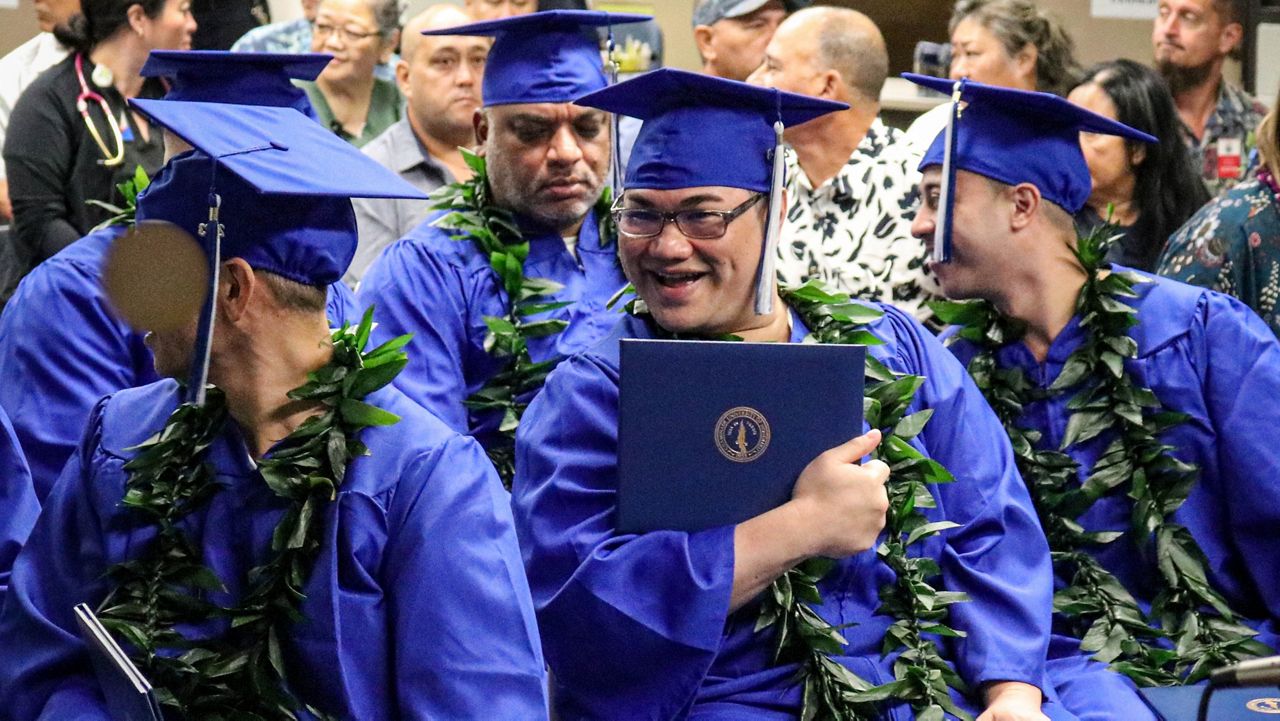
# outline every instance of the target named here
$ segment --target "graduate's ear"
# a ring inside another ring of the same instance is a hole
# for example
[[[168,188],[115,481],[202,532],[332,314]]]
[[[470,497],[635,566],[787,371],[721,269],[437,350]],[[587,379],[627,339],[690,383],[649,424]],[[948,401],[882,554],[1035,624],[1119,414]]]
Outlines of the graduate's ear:
[[[241,258],[233,258],[223,263],[219,285],[220,293],[218,300],[218,313],[232,323],[237,323],[244,317],[252,298],[263,290],[261,282],[250,265]]]
[[[1019,231],[1028,227],[1043,209],[1042,204],[1043,199],[1037,187],[1030,183],[1023,183],[1010,187],[1008,193],[1012,206],[1010,216],[1010,230]]]
[[[473,126],[477,142],[477,151],[479,155],[485,156],[485,149],[490,131],[489,118],[483,109],[478,109],[474,112],[473,119]]]

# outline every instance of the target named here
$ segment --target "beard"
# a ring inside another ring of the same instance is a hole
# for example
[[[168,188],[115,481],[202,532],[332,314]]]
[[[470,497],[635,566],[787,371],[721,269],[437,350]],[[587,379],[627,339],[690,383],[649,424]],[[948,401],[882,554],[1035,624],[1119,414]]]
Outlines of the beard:
[[[1195,66],[1185,66],[1176,64],[1169,60],[1157,60],[1157,69],[1160,74],[1168,83],[1171,93],[1175,96],[1192,89],[1202,86],[1210,77],[1214,64],[1210,62]]]

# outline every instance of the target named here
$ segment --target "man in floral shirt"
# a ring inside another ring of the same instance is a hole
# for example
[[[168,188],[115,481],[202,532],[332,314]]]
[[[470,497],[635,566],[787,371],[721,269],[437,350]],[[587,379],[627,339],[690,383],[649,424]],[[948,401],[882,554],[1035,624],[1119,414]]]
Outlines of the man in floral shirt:
[[[1156,66],[1170,86],[1183,126],[1183,137],[1211,195],[1216,195],[1252,174],[1250,157],[1255,144],[1254,131],[1266,111],[1256,100],[1224,79],[1222,69],[1227,58],[1236,52],[1243,34],[1240,0],[1160,0],[1152,36]]]
[[[789,209],[779,247],[777,269],[782,282],[795,285],[814,277],[855,297],[895,304],[926,321],[932,316],[924,302],[933,297],[936,285],[924,270],[925,245],[909,234],[917,198],[915,161],[899,131],[880,122],[878,97],[887,74],[888,58],[882,34],[871,20],[857,11],[830,7],[817,7],[798,11],[782,23],[767,48],[764,64],[750,77],[757,84],[848,103],[851,108],[787,129],[785,138],[796,152],[788,155],[787,182]]]

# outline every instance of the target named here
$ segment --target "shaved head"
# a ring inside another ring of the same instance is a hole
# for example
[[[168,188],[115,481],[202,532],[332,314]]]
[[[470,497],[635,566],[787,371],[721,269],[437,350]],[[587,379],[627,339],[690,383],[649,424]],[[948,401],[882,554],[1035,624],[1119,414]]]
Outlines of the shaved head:
[[[881,32],[874,22],[863,13],[847,8],[821,6],[803,9],[793,14],[780,26],[777,37],[783,42],[812,43],[817,40],[813,60],[819,69],[837,71],[851,92],[867,100],[877,101],[888,73],[888,56],[886,43]]]
[[[440,4],[431,6],[410,20],[403,28],[402,35],[401,56],[406,57],[412,57],[419,43],[426,39],[421,33],[428,30],[438,30],[470,23],[472,18],[459,7],[447,4]]]

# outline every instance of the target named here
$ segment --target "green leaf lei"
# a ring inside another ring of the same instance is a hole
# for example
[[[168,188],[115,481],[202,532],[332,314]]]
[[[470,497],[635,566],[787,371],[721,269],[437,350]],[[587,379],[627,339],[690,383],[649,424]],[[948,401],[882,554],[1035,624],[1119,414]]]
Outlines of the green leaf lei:
[[[532,393],[541,388],[547,376],[562,359],[557,358],[535,363],[530,358],[528,344],[529,340],[559,334],[567,325],[567,321],[556,319],[528,320],[531,316],[567,307],[571,302],[546,302],[547,298],[564,286],[548,279],[527,277],[523,270],[530,248],[511,212],[493,204],[484,158],[465,149],[460,149],[465,161],[474,173],[472,179],[444,186],[432,194],[433,210],[450,210],[433,224],[439,228],[460,232],[486,257],[509,301],[505,315],[483,317],[488,330],[484,342],[486,353],[505,361],[503,368],[463,403],[471,410],[501,414],[497,438],[485,449],[508,490],[514,476],[514,443],[515,433]],[[612,200],[607,188],[595,207],[602,247],[613,234],[609,208]]]
[[[1218,666],[1269,653],[1209,583],[1204,554],[1185,527],[1171,520],[1198,479],[1198,468],[1173,457],[1174,448],[1159,441],[1160,435],[1187,420],[1187,415],[1166,410],[1151,390],[1133,382],[1123,363],[1137,356],[1138,347],[1127,331],[1139,322],[1136,309],[1126,301],[1137,296],[1134,286],[1147,280],[1133,272],[1102,272],[1112,229],[1104,224],[1079,241],[1073,251],[1086,277],[1075,307],[1087,340],[1069,356],[1058,378],[1045,390],[1037,389],[1019,368],[1001,369],[994,353],[1021,337],[1025,329],[984,301],[938,302],[932,308],[944,322],[960,326],[958,335],[981,348],[967,368],[1006,429],[1049,542],[1055,571],[1070,583],[1055,594],[1054,610],[1067,620],[1070,632],[1082,639],[1082,648],[1145,687],[1199,682]],[[1123,585],[1095,559],[1096,550],[1127,535],[1149,558],[1153,547],[1157,574],[1162,585],[1147,615]],[[1060,449],[1038,449],[1041,433],[1019,427],[1026,404],[1069,391],[1071,414]],[[1078,520],[1099,498],[1125,494],[1133,503],[1131,528],[1126,532],[1087,532]],[[1081,484],[1078,464],[1064,451],[1103,434],[1112,438],[1089,474]]]
[[[811,558],[776,579],[764,595],[755,629],[776,628],[775,663],[798,663],[804,684],[801,721],[852,721],[877,717],[879,702],[908,701],[921,721],[942,721],[945,712],[966,720],[972,718],[951,701],[950,688],[967,694],[968,688],[941,655],[938,638],[960,638],[966,634],[947,625],[950,606],[968,600],[966,594],[937,589],[933,584],[941,572],[935,559],[909,555],[908,549],[958,524],[946,521],[931,522],[919,509],[936,508],[930,487],[955,480],[941,464],[925,456],[908,442],[925,427],[933,410],[906,414],[923,377],[895,373],[867,354],[864,415],[870,427],[882,429],[883,440],[872,456],[884,460],[893,471],[887,487],[890,503],[882,542],[876,555],[895,573],[895,580],[881,588],[878,613],[893,618],[881,649],[883,656],[901,650],[893,666],[895,680],[875,687],[836,660],[847,644],[839,630],[813,610],[823,603],[818,584],[836,564],[830,559]],[[814,280],[800,287],[781,290],[784,301],[798,313],[810,331],[810,339],[819,343],[871,346],[884,343],[863,326],[881,317],[882,311],[851,301],[847,295],[829,292]],[[647,314],[642,300],[627,305],[633,315]]]
[[[99,208],[112,215],[91,229],[95,231],[115,225],[135,225],[137,196],[150,185],[150,179],[143,167],[139,165],[135,167],[134,177],[116,185],[124,200],[124,206],[120,207],[100,200],[92,199],[85,201],[88,205]]]
[[[209,594],[226,588],[202,560],[200,549],[189,540],[182,523],[221,490],[204,453],[221,433],[228,418],[224,394],[212,387],[205,406],[179,405],[160,432],[137,447],[138,454],[123,467],[129,472],[123,504],[156,529],[156,536],[140,557],[112,566],[106,574],[115,585],[97,610],[104,625],[127,641],[133,658],[155,687],[161,703],[177,717],[211,721],[297,719],[301,709],[323,719],[321,712],[298,701],[288,688],[281,646],[282,634],[301,617],[304,588],[321,546],[319,521],[341,487],[351,459],[369,452],[357,437],[365,427],[395,424],[400,418],[361,399],[390,382],[408,362],[402,349],[410,336],[402,336],[364,353],[372,323],[372,308],[355,329],[345,325],[333,334],[333,357],[327,365],[309,375],[307,382],[287,395],[295,401],[310,401],[321,408],[272,449],[271,455],[258,461],[258,473],[286,508],[273,533],[268,561],[247,573],[248,590],[236,605],[224,608],[210,600]],[[230,627],[215,638],[195,638],[179,632],[178,625],[206,623],[211,617],[225,620]]]

